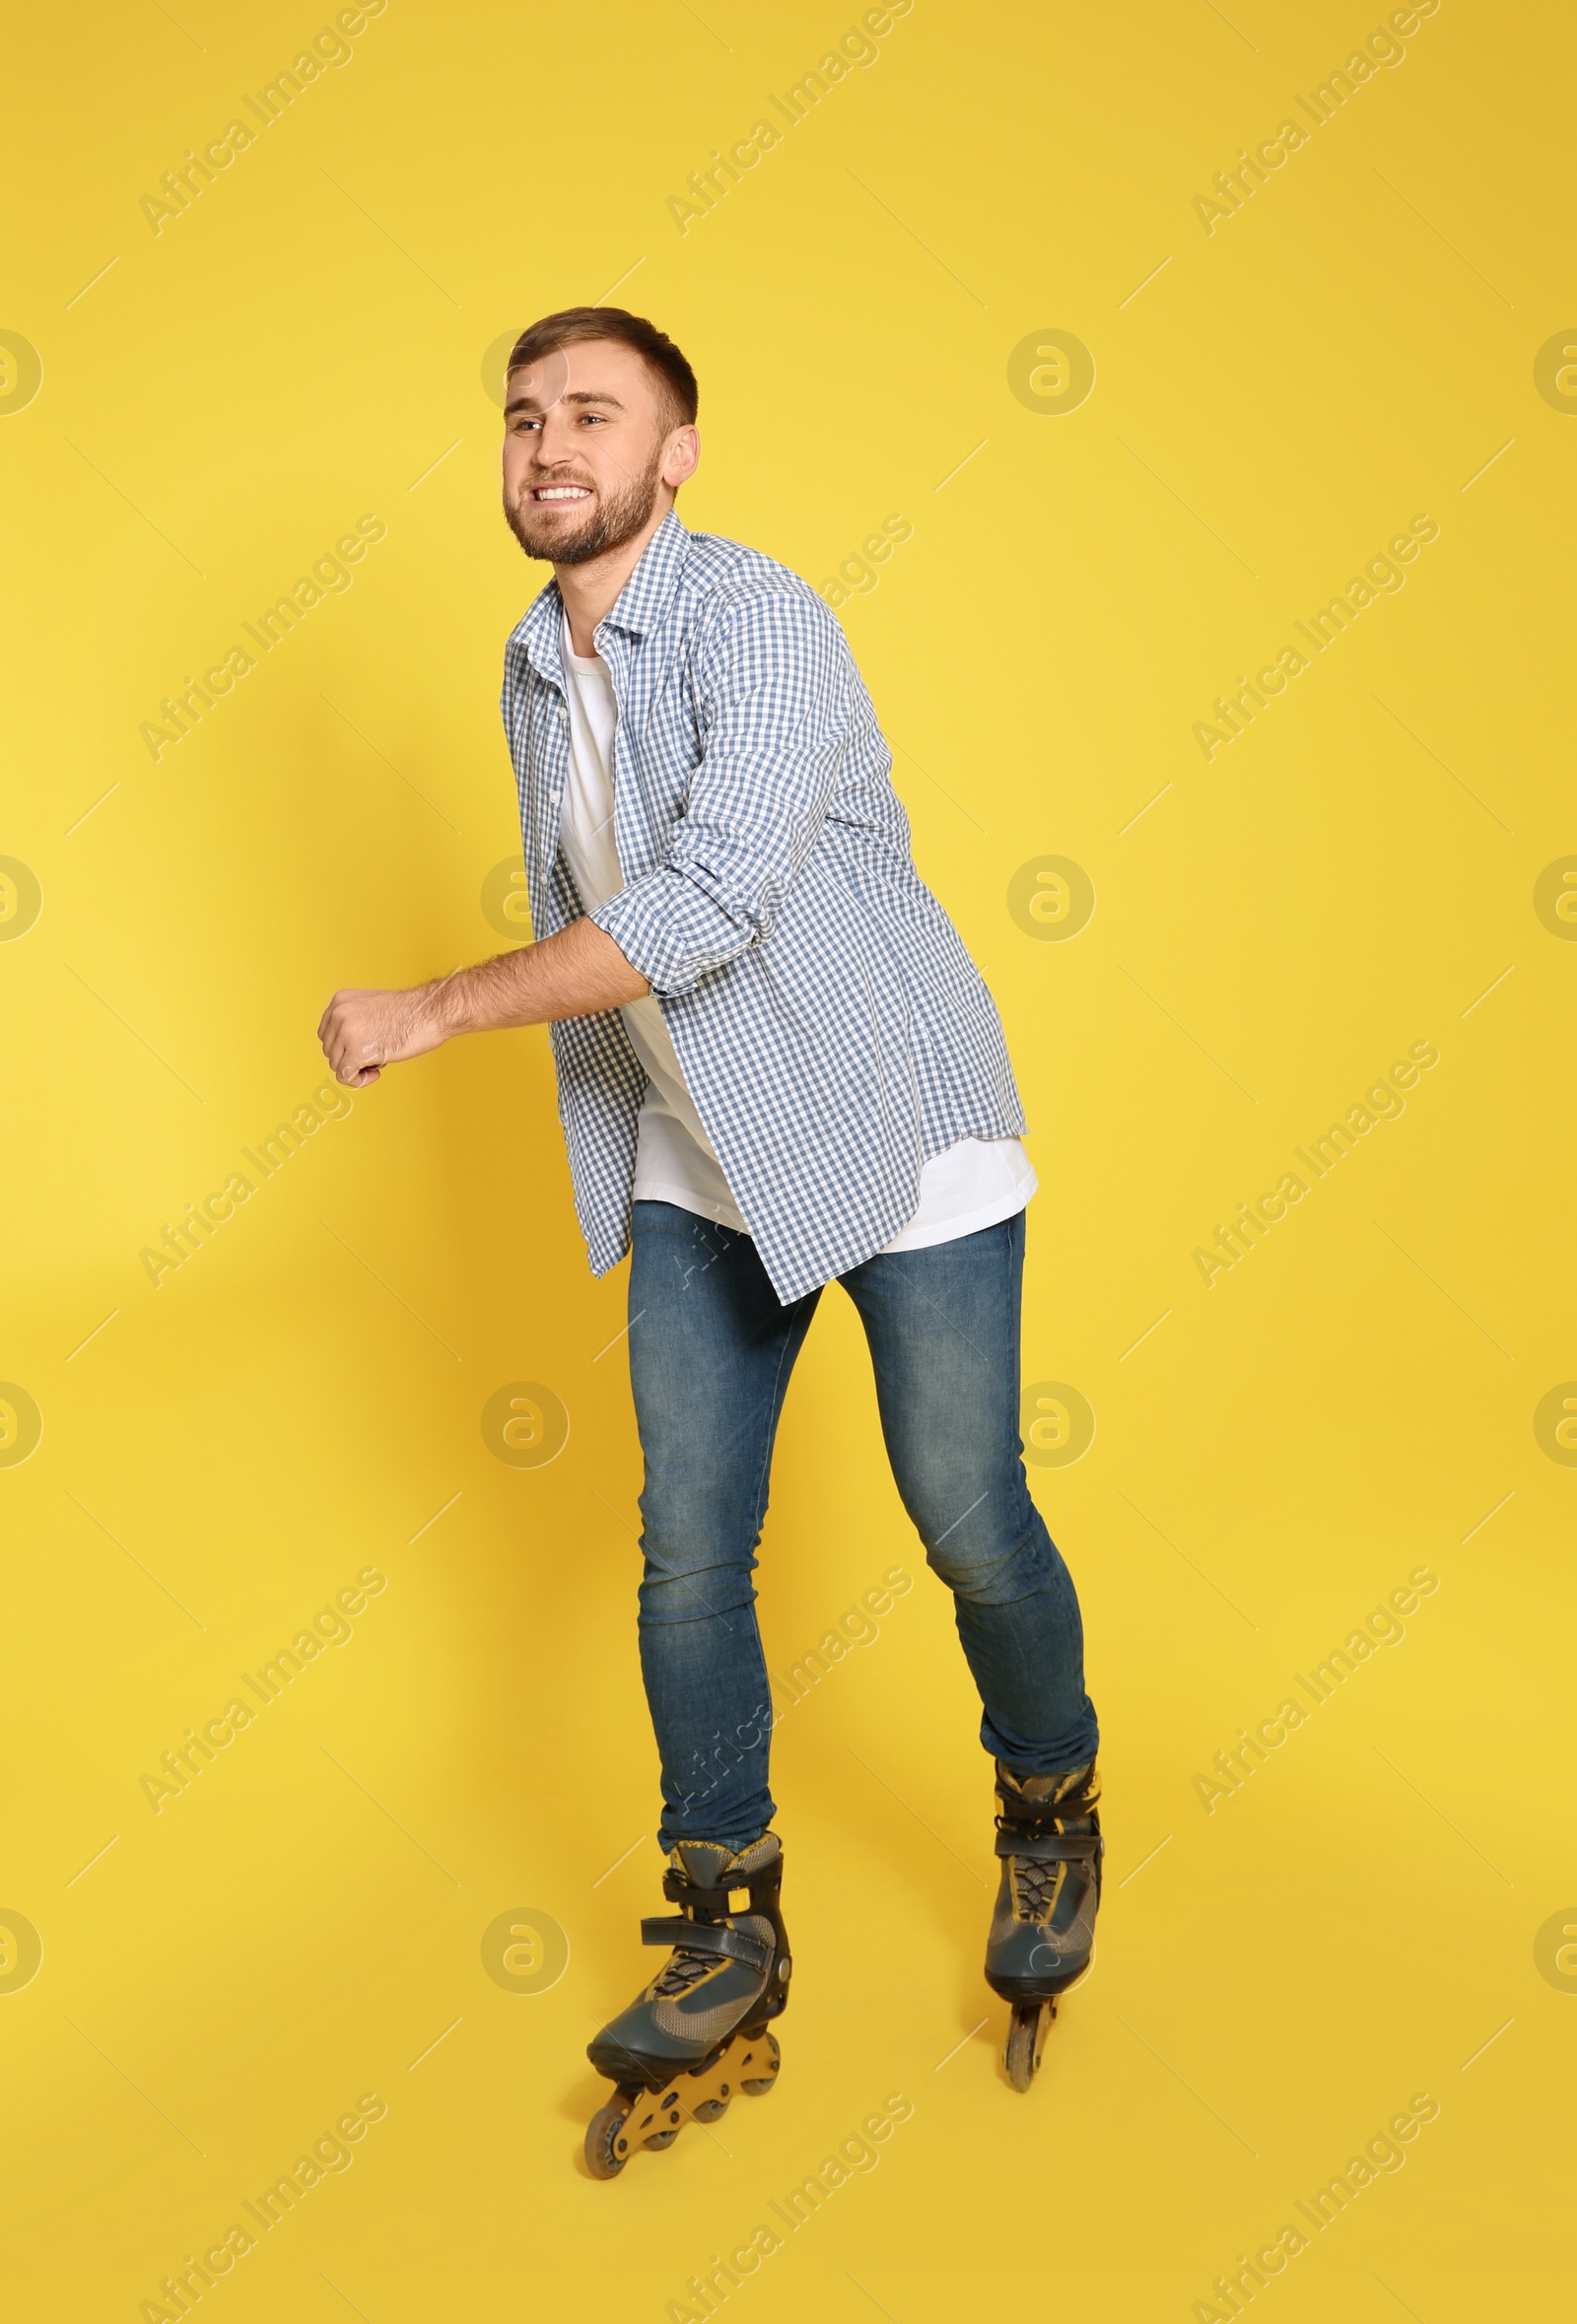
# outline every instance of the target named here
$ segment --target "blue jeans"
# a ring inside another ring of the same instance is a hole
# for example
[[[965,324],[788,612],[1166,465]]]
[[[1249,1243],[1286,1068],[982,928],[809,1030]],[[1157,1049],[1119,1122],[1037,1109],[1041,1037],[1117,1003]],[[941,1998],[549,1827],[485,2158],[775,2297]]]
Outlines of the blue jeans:
[[[767,1778],[773,1713],[752,1587],[778,1416],[821,1292],[781,1306],[750,1238],[662,1201],[634,1203],[629,1349],[645,1472],[639,1633],[642,1667],[663,1773],[662,1846],[700,1838],[742,1849],[764,1834],[775,1814]],[[858,1308],[872,1357],[882,1429],[896,1483],[933,1570],[953,1592],[959,1636],[984,1705],[981,1743],[1019,1776],[1065,1772],[1095,1755],[1098,1724],[1083,1683],[1081,1619],[1072,1581],[1026,1487],[1018,1429],[1020,1310],[1024,1213],[969,1236],[918,1251],[872,1257],[839,1279]]]

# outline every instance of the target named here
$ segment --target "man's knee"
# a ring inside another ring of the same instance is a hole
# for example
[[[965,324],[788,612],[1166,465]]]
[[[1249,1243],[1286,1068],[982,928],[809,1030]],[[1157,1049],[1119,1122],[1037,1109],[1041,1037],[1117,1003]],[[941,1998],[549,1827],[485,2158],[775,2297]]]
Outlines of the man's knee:
[[[665,1565],[709,1564],[751,1559],[765,1512],[759,1507],[755,1473],[746,1458],[662,1458],[648,1450],[640,1501],[643,1548]]]
[[[755,1560],[748,1556],[736,1561],[695,1563],[653,1555],[649,1545],[643,1577],[638,1594],[640,1618],[643,1623],[680,1623],[712,1618],[729,1619],[750,1611],[757,1598],[751,1578]]]
[[[1035,1595],[1046,1588],[1052,1575],[1055,1553],[1043,1523],[1033,1506],[992,1509],[992,1497],[988,1495],[934,1534],[922,1527],[928,1566],[960,1599],[980,1605],[1007,1605]]]

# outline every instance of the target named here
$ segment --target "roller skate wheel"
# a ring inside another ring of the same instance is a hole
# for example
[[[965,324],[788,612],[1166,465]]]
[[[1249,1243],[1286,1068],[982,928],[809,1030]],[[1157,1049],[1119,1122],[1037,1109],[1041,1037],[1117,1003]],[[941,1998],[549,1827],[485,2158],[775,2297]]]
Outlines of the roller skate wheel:
[[[727,2112],[728,2099],[720,2097],[702,2102],[695,2107],[692,2119],[701,2124],[708,2124],[718,2121]]]
[[[764,2046],[771,2059],[771,2072],[766,2075],[743,2079],[739,2086],[748,2094],[755,2096],[766,2094],[775,2087],[781,2060],[780,2048],[776,2038],[769,2031],[764,2038]]]
[[[642,2144],[649,2151],[660,2151],[672,2146],[678,2135],[677,2126],[648,2136]]]
[[[1056,2014],[1055,2003],[1014,2004],[1004,2051],[1004,2067],[1012,2088],[1021,2092],[1028,2090],[1041,2063],[1047,2036]]]
[[[628,2108],[611,2101],[594,2115],[585,2133],[584,2153],[588,2169],[593,2177],[600,2180],[612,2179],[622,2171],[629,2156],[628,2143],[622,2137],[628,2117]]]

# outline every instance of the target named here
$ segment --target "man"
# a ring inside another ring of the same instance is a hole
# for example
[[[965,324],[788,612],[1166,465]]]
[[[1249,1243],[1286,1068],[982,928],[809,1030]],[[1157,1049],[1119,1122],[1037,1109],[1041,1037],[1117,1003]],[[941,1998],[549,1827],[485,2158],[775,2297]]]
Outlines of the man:
[[[666,2144],[681,2121],[722,2105],[735,2080],[770,2087],[790,1962],[778,1904],[782,1860],[767,1778],[772,1710],[751,1587],[778,1416],[822,1286],[837,1278],[857,1306],[872,1354],[883,1431],[898,1486],[934,1570],[953,1591],[960,1638],[983,1700],[982,1743],[995,1756],[1002,1881],[989,1941],[987,1978],[1015,2008],[1008,2071],[1026,2087],[1055,1997],[1088,1964],[1100,1883],[1095,1743],[1075,1590],[1025,1486],[1017,1422],[1024,1208],[1036,1183],[1018,1136],[1025,1127],[994,1004],[943,911],[919,877],[870,701],[832,612],[800,579],[756,551],[683,527],[673,504],[700,460],[695,375],[669,338],[623,309],[574,308],[539,320],[515,342],[508,372],[504,512],[523,550],[555,573],[508,643],[502,707],[517,782],[535,943],[410,991],[339,991],[318,1027],[331,1067],[353,1087],[459,1033],[549,1022],[579,1217],[598,1275],[631,1251],[629,1357],[645,1469],[639,1648],[662,1770],[665,1893],[681,1914],[642,1926],[671,1956],[653,1982],[590,2046],[593,2063],[622,2086],[587,2138],[593,2170],[611,2176],[637,2142]]]

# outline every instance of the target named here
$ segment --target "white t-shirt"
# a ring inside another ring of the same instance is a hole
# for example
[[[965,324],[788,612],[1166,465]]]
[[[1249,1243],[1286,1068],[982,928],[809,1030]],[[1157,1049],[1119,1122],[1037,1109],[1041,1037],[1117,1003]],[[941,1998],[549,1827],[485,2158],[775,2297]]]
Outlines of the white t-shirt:
[[[623,1023],[649,1079],[640,1115],[634,1198],[666,1201],[742,1232],[748,1232],[687,1088],[658,1001],[650,995],[622,1006]],[[569,683],[570,758],[559,842],[585,908],[593,911],[626,885],[615,841],[612,766],[617,708],[610,673],[601,657],[575,654],[566,616],[561,621],[561,654]],[[965,1138],[923,1166],[917,1211],[884,1251],[913,1250],[962,1237],[1017,1214],[1036,1190],[1037,1180],[1021,1140]]]

